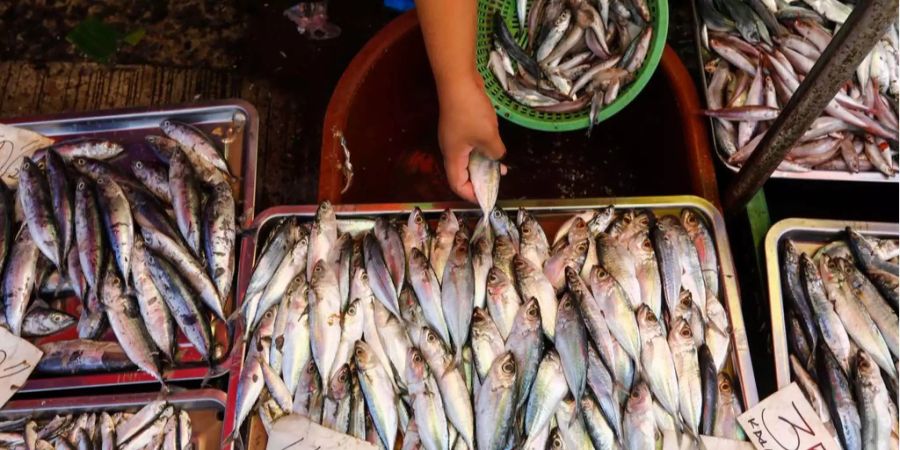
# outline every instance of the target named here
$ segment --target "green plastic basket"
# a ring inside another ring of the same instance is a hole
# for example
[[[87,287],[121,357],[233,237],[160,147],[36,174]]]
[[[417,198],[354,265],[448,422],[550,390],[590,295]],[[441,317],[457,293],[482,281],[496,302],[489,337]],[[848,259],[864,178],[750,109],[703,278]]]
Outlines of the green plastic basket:
[[[563,113],[555,113],[538,111],[517,102],[505,92],[488,66],[489,54],[493,47],[492,19],[495,12],[499,10],[506,24],[514,36],[518,36],[519,45],[523,45],[526,39],[518,22],[514,0],[478,0],[478,23],[476,49],[476,65],[484,81],[486,91],[499,115],[508,120],[528,128],[546,131],[568,131],[586,128],[589,124],[589,107],[577,112]],[[648,5],[653,17],[653,33],[646,61],[639,70],[634,81],[621,91],[617,99],[600,111],[597,118],[598,122],[608,119],[626,107],[642,91],[659,65],[666,42],[669,14],[667,0],[648,0]]]

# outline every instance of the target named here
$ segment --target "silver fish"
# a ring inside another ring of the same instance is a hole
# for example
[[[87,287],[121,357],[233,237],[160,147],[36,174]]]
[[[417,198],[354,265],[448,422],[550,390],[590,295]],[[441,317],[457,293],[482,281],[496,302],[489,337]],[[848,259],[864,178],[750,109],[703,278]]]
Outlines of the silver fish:
[[[335,358],[335,368],[345,363],[349,363],[352,355],[353,344],[358,340],[363,338],[363,333],[365,322],[363,315],[364,311],[361,305],[362,300],[357,299],[350,303],[341,320],[341,338]]]
[[[549,257],[549,244],[545,233],[542,227],[532,215],[526,211],[523,219],[519,226],[521,239],[520,242],[520,252],[524,258],[528,259],[535,267],[543,267],[544,263]],[[521,208],[520,211],[525,211]]]
[[[663,216],[658,221],[667,233],[671,233],[675,238],[675,243],[679,252],[679,259],[682,269],[682,286],[691,292],[692,299],[698,306],[703,314],[705,320],[706,307],[705,303],[706,299],[705,281],[703,277],[701,264],[698,251],[687,232],[678,219],[673,216]]]
[[[53,149],[61,155],[64,159],[70,160],[79,157],[83,157],[101,160],[106,160],[114,158],[119,155],[124,151],[124,147],[120,144],[113,141],[102,139],[80,139],[70,140],[53,144]]]
[[[433,238],[431,230],[427,222],[424,217],[424,214],[420,208],[416,207],[410,213],[406,227],[401,229],[401,237],[403,242],[404,252],[407,257],[411,252],[411,248],[417,248],[427,256],[431,253],[431,243]]]
[[[470,250],[474,279],[474,307],[485,308],[487,300],[487,283],[489,276],[489,272],[493,266],[492,253],[492,240],[487,236],[479,236],[472,241]]]
[[[351,404],[351,387],[352,369],[347,363],[337,366],[328,387],[324,402],[322,424],[325,426],[341,433],[347,433],[350,424]]]
[[[472,319],[472,347],[476,371],[480,380],[483,380],[487,375],[490,368],[497,356],[504,352],[504,340],[501,336],[493,320],[481,308],[475,308]]]
[[[357,341],[354,353],[361,387],[363,392],[377,432],[382,444],[389,449],[394,448],[396,440],[399,421],[393,388],[389,376],[375,358],[368,345],[362,341]]]
[[[657,431],[653,408],[653,403],[648,386],[643,382],[639,382],[633,388],[630,396],[626,404],[623,420],[624,444],[626,449],[633,450],[656,449],[656,441]]]
[[[143,323],[139,318],[140,314],[133,300],[125,294],[124,282],[114,272],[108,270],[103,282],[100,297],[105,308],[108,321],[123,349],[131,360],[142,370],[149,374],[162,383],[164,382],[160,373],[157,353],[153,348],[153,344]]]
[[[536,377],[527,402],[525,421],[525,429],[527,437],[525,444],[526,447],[540,437],[541,430],[548,425],[558,405],[569,392],[559,355],[552,349],[546,352],[539,366]]]
[[[862,422],[862,447],[866,449],[877,449],[892,448],[892,436],[893,418],[884,411],[891,409],[891,399],[877,366],[871,357],[865,351],[859,351],[856,356],[856,379],[854,384],[857,401]]]
[[[542,319],[538,302],[533,297],[521,307],[517,314],[506,344],[506,350],[511,352],[514,356],[517,364],[517,378],[516,383],[518,404],[517,409],[521,408],[525,403],[537,373],[543,351],[542,326]]]
[[[672,326],[668,338],[668,343],[671,350],[679,387],[679,398],[680,416],[695,435],[699,432],[702,403],[702,390],[698,355],[693,336],[689,324],[682,318]]]
[[[77,320],[65,312],[42,307],[32,306],[26,314],[22,326],[22,335],[26,337],[37,337],[48,336],[56,333],[75,324]]]
[[[170,138],[176,141],[185,153],[191,153],[199,156],[202,161],[213,166],[225,174],[229,172],[228,165],[221,152],[217,146],[207,135],[197,128],[191,125],[170,119],[166,119],[161,122],[159,126],[162,131]]]
[[[489,216],[491,227],[496,237],[504,236],[508,238],[517,252],[520,247],[520,236],[518,230],[510,219],[506,212],[496,206],[490,213]]]
[[[28,157],[24,157],[19,172],[19,186],[17,190],[19,204],[24,215],[24,220],[36,245],[48,260],[63,271],[65,269],[61,265],[65,259],[63,253],[63,236],[55,217],[52,205],[50,189],[46,180],[37,164]]]
[[[309,301],[309,322],[311,349],[311,353],[323,381],[330,380],[336,352],[340,343],[341,331],[341,321],[340,298],[337,283],[333,271],[326,267],[323,261],[319,261],[313,271],[308,297]]]
[[[311,356],[309,319],[308,314],[308,288],[306,284],[295,283],[296,290],[289,289],[285,294],[285,298],[281,301],[287,304],[285,311],[287,318],[282,336],[274,336],[273,344],[282,354],[281,368],[282,377],[288,390],[292,393],[296,391],[303,370],[310,360]],[[300,274],[297,278],[302,279],[304,275]]]
[[[41,254],[27,226],[22,226],[10,253],[3,279],[3,302],[5,306],[5,318],[11,332],[16,335],[21,335],[23,323],[28,305],[34,288],[37,275],[37,264]]]
[[[582,399],[582,407],[584,423],[586,430],[595,449],[606,450],[610,450],[618,448],[616,434],[602,413],[600,408],[589,393],[585,393]]]
[[[491,317],[496,324],[500,334],[505,342],[510,333],[517,313],[522,303],[513,283],[502,270],[492,266],[488,272],[486,289],[488,298],[487,305]]]
[[[536,299],[540,307],[541,323],[544,333],[552,342],[554,338],[557,318],[557,300],[554,288],[541,270],[517,254],[513,259],[513,264],[518,287],[523,297]]]
[[[401,316],[405,326],[406,332],[411,342],[414,346],[418,346],[421,340],[422,332],[422,328],[428,325],[421,307],[412,289],[409,285],[405,285],[401,291],[399,297]]]
[[[171,313],[154,282],[148,260],[149,254],[142,239],[138,237],[135,243],[132,254],[132,279],[143,321],[148,324],[147,330],[156,345],[169,360],[174,361],[176,340],[176,334]]]
[[[500,180],[500,163],[487,157],[477,150],[470,151],[468,166],[469,177],[472,183],[477,201],[484,215],[487,216],[494,208],[497,198]]]
[[[374,302],[372,310],[375,324],[381,343],[390,362],[394,373],[396,373],[401,385],[405,384],[407,353],[411,345],[403,327],[398,318],[394,316],[381,305]]]
[[[594,348],[588,348],[587,384],[591,392],[586,392],[582,399],[590,398],[593,404],[595,398],[605,421],[619,439],[622,435],[621,404],[627,397],[629,393],[627,389],[623,384],[615,382]],[[582,404],[586,421],[591,422],[592,420],[589,416],[594,413],[588,413],[589,405]]]
[[[444,409],[444,405],[436,382],[428,369],[424,359],[417,349],[409,349],[408,356],[406,378],[409,382],[408,387],[412,402],[413,414],[417,425],[418,435],[425,449],[432,450],[448,450],[450,446],[448,431],[448,424]]]
[[[329,201],[323,201],[317,209],[315,219],[311,225],[309,240],[309,249],[307,253],[307,260],[306,269],[307,279],[311,279],[312,275],[312,270],[318,260],[328,260],[329,255],[333,246],[336,242],[338,238],[337,221],[335,212]]]
[[[737,417],[740,413],[740,407],[737,403],[731,378],[728,374],[722,372],[718,374],[718,393],[716,402],[717,406],[713,430],[713,436],[729,439],[744,440],[744,434],[737,421]]]
[[[365,264],[370,286],[376,298],[393,314],[400,317],[397,294],[398,290],[392,279],[391,269],[387,264],[385,255],[383,254],[381,245],[373,234],[369,233],[364,238],[364,246]],[[400,268],[402,272],[402,261]]]
[[[461,228],[458,219],[452,211],[447,209],[440,216],[435,235],[433,240],[430,254],[428,259],[434,272],[438,277],[442,277],[444,273],[444,267],[449,256],[452,247],[456,232]],[[441,278],[438,278],[439,283]]]
[[[580,402],[586,386],[587,354],[588,339],[581,315],[575,301],[570,295],[564,295],[559,305],[559,311],[556,329],[556,347],[563,365],[564,374],[570,389],[575,397],[575,410],[580,411]]]
[[[410,276],[409,280],[420,303],[426,321],[440,336],[445,343],[449,344],[451,340],[450,335],[442,307],[440,286],[439,281],[424,255],[414,248],[409,259]],[[434,255],[436,248],[431,253]]]
[[[228,299],[232,286],[235,268],[235,244],[237,232],[235,202],[230,186],[226,184],[213,186],[212,193],[207,201],[202,219],[202,234],[205,254],[209,273],[217,288],[221,299]]]
[[[629,242],[629,246],[633,251],[636,257],[636,274],[640,287],[642,303],[648,305],[651,309],[658,317],[662,317],[662,284],[657,260],[652,243],[647,232],[641,232],[632,237]]]
[[[376,218],[373,233],[375,237],[380,245],[384,259],[394,285],[395,293],[399,292],[404,283],[405,273],[405,259],[404,248],[401,236],[397,230],[392,224],[382,217]]]
[[[641,339],[641,364],[646,375],[649,387],[665,410],[674,417],[677,417],[679,409],[679,383],[671,350],[662,331],[660,322],[646,305],[642,305],[637,311],[637,315]]]
[[[625,243],[606,234],[600,234],[597,240],[597,247],[600,264],[620,285],[632,310],[636,309],[641,303],[641,297],[640,284],[637,279],[635,259]]]
[[[851,294],[862,303],[871,318],[880,331],[890,351],[895,357],[900,355],[900,345],[898,341],[900,337],[900,324],[898,324],[898,317],[878,292],[876,287],[847,259],[841,258],[837,260],[847,280]]]
[[[513,428],[516,400],[516,391],[515,384],[517,368],[513,355],[508,352],[497,358],[476,397],[475,413],[477,426],[477,448],[481,450],[500,450],[506,448],[508,436],[512,432]],[[470,443],[469,448],[474,448]]]
[[[303,235],[294,242],[275,270],[274,274],[256,302],[255,309],[255,317],[245,317],[249,323],[246,332],[251,333],[261,319],[263,314],[272,306],[280,302],[288,286],[297,275],[305,272],[309,245],[307,236]],[[335,300],[340,306],[340,297],[335,272],[327,265],[325,260],[320,260],[312,270],[312,275],[308,278],[311,283],[316,276],[317,267],[321,265],[323,270],[327,271],[327,274],[318,274],[319,278],[328,281],[329,294],[333,294]]]
[[[460,231],[456,234],[453,247],[445,268],[441,290],[441,300],[442,308],[457,358],[461,358],[462,348],[468,339],[469,330],[474,306],[474,271],[469,251],[469,241],[465,233]]]
[[[845,373],[849,373],[850,341],[848,334],[827,295],[823,281],[814,261],[806,254],[801,254],[800,269],[803,280],[804,289],[811,304],[821,337],[834,354]]]
[[[201,203],[201,195],[190,163],[185,155],[185,151],[175,151],[170,161],[168,178],[170,194],[175,218],[180,232],[189,245],[194,254],[198,256],[202,255],[200,211]]]
[[[167,204],[172,204],[172,198],[169,187],[168,170],[162,167],[138,160],[131,163],[131,170],[133,174],[148,191],[159,200]]]
[[[48,185],[54,214],[59,228],[60,238],[62,245],[62,257],[66,258],[74,242],[74,202],[73,191],[70,186],[65,163],[61,155],[51,147],[45,157]]]
[[[270,396],[274,399],[285,414],[290,414],[292,411],[292,394],[287,388],[275,370],[263,359],[266,355],[260,355],[260,366],[266,386]]]
[[[565,288],[565,274],[568,267],[580,272],[584,263],[589,248],[589,244],[587,239],[578,242],[570,243],[554,254],[545,262],[543,269],[544,274],[558,294]]]
[[[447,415],[450,422],[470,448],[474,448],[475,442],[475,431],[473,407],[466,383],[459,366],[454,364],[452,359],[438,335],[430,329],[426,328],[423,332],[424,336],[420,349],[425,357],[430,368],[433,372],[443,399]]]
[[[595,266],[591,274],[590,283],[592,292],[605,318],[610,332],[638,367],[640,373],[642,338],[635,315],[628,303],[627,297],[620,285],[603,267]]]
[[[810,373],[808,373],[804,366],[796,356],[792,354],[790,357],[790,363],[791,369],[794,375],[794,379],[800,388],[804,396],[813,408],[828,431],[835,435],[837,433],[831,420],[826,401],[822,395],[819,387]]]

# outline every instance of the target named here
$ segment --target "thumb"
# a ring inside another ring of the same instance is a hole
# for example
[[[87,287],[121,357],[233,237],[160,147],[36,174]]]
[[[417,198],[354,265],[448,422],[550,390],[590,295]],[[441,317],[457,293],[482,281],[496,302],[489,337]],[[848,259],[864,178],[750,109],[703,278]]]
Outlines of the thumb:
[[[490,138],[481,140],[476,147],[475,151],[478,151],[485,156],[493,160],[500,160],[505,156],[506,150],[505,146],[498,133],[495,132]]]

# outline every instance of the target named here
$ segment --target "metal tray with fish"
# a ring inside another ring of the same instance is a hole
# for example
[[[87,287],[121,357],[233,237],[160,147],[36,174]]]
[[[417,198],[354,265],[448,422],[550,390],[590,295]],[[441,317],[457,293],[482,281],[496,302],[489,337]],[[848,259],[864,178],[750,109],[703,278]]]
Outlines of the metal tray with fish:
[[[724,364],[740,384],[739,395],[745,408],[758,403],[758,396],[741,309],[738,286],[729,245],[722,216],[709,202],[694,196],[672,196],[666,197],[604,198],[592,199],[499,201],[498,207],[514,214],[517,208],[524,208],[536,219],[547,235],[552,237],[566,220],[578,212],[613,205],[616,211],[644,209],[657,214],[677,214],[685,208],[697,213],[711,231],[719,263],[722,302],[727,310],[731,329],[730,342],[732,352]],[[333,207],[337,218],[337,229],[355,236],[360,236],[374,227],[375,217],[394,216],[405,221],[414,207],[420,208],[426,221],[434,223],[444,210],[449,208],[470,226],[474,225],[480,212],[470,204],[448,203],[337,205]],[[246,292],[253,271],[258,250],[257,244],[268,240],[280,218],[299,218],[303,221],[311,220],[316,216],[318,205],[273,207],[262,212],[254,223],[254,234],[245,236],[239,274],[239,292]],[[248,416],[249,426],[242,427],[246,445],[250,448],[263,448],[265,444],[265,428],[255,411]],[[237,404],[239,376],[233,376],[229,381],[229,400],[225,433],[232,436],[237,416]],[[239,347],[232,354],[231,373],[240,374],[244,366],[243,349]]]
[[[140,108],[7,119],[4,123],[34,131],[59,142],[83,139],[100,139],[116,142],[125,149],[122,154],[108,161],[110,167],[117,169],[122,173],[131,173],[133,163],[158,164],[156,152],[145,140],[146,136],[162,136],[160,125],[165,119],[174,119],[194,126],[212,139],[220,149],[229,170],[234,176],[229,182],[233,192],[237,225],[242,228],[252,222],[254,216],[259,119],[255,107],[241,100],[223,100],[192,105],[150,108]],[[154,381],[153,377],[142,371],[117,369],[100,373],[80,373],[73,375],[54,375],[34,373],[22,389],[22,392],[147,383]],[[200,353],[179,333],[176,348],[176,364],[163,372],[163,378],[172,381],[199,380],[210,376],[210,366],[201,360]],[[74,294],[67,297],[51,286],[47,300],[51,307],[65,311],[77,318],[82,304]],[[36,340],[37,345],[77,338],[74,326],[62,331]],[[229,348],[224,325],[218,321],[214,330],[215,347],[223,351]],[[225,316],[230,313],[233,302],[226,299],[223,303]],[[101,339],[115,342],[115,338],[108,329]],[[17,164],[18,157],[11,157],[6,166]],[[236,242],[235,257],[240,253]],[[211,376],[221,376],[221,372]]]
[[[146,405],[161,398],[159,393],[135,393],[131,394],[117,394],[20,400],[9,401],[0,412],[0,421],[9,421],[22,418],[45,419],[72,414],[88,413],[104,411],[109,413],[120,412],[136,412]],[[167,402],[177,408],[189,412],[192,428],[191,442],[196,450],[231,450],[231,444],[222,445],[223,418],[226,402],[226,393],[215,389],[200,389],[171,393],[165,398]]]
[[[766,236],[764,245],[773,342],[773,352],[775,360],[777,387],[784,387],[792,381],[791,373],[782,284],[782,276],[780,266],[780,250],[785,240],[791,240],[799,250],[811,254],[825,245],[838,239],[845,233],[846,228],[850,227],[866,237],[888,238],[897,239],[900,235],[897,224],[869,222],[839,221],[813,219],[792,218],[781,221],[772,226]]]
[[[784,170],[775,170],[771,176],[775,178],[805,180],[842,181],[893,183],[900,181],[900,177],[894,165],[892,176],[886,176],[873,168],[867,171],[861,171],[854,173],[846,170],[826,170],[814,169],[806,171]],[[716,55],[708,48],[709,35],[702,18],[699,2],[709,0],[691,0],[694,25],[694,34],[700,73],[700,81],[707,107],[711,108],[715,102],[711,102],[709,86],[711,82],[710,76],[707,72],[708,65],[714,60]],[[730,163],[717,134],[720,130],[716,130],[716,118],[710,117],[709,121],[714,151],[721,163],[731,171],[736,173],[740,170],[740,166]],[[786,17],[792,14],[800,14],[807,13],[809,18],[816,13],[804,8],[794,7],[787,7],[783,13]],[[864,61],[868,62],[869,58]]]

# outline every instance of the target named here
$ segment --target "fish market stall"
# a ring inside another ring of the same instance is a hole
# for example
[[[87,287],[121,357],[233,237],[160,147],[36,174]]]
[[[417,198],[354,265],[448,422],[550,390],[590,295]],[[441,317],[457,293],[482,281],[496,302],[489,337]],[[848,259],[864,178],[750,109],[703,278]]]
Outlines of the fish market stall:
[[[300,413],[330,428],[392,448],[396,441],[429,440],[462,446],[476,442],[479,448],[521,433],[524,447],[543,448],[550,438],[599,445],[655,439],[656,430],[675,429],[670,413],[685,415],[694,432],[738,439],[742,434],[734,418],[758,399],[723,218],[709,203],[693,196],[501,202],[486,215],[464,204],[386,204],[279,207],[262,212],[244,246],[239,283],[248,344],[234,351],[225,434],[243,436],[251,448],[265,447],[265,433],[283,413]],[[650,376],[646,382],[636,380],[639,366]],[[520,413],[524,419],[521,429],[512,425]]]
[[[896,224],[802,219],[786,219],[773,226],[766,237],[765,248],[775,361],[778,386],[783,387],[793,381],[797,383],[826,426],[845,448],[854,448],[862,439],[892,448],[896,446],[898,437],[896,408],[898,343],[897,284],[898,229]]]
[[[55,143],[28,158],[13,157],[8,166],[18,168],[18,188],[3,193],[4,304],[6,324],[14,334],[29,337],[45,354],[22,392],[205,379],[224,374],[216,368],[231,347],[225,324],[234,304],[231,298],[237,264],[237,228],[252,220],[254,211],[257,120],[255,109],[243,101],[222,101],[202,105],[152,109],[138,109],[11,120],[9,124],[48,136]],[[21,210],[21,225],[15,214],[12,209]]]
[[[853,7],[839,1],[806,2],[794,4],[756,0],[694,0],[699,55],[706,74],[703,79],[710,121],[719,160],[735,173],[755,150],[771,121],[775,119],[831,41],[834,32],[847,18]],[[897,182],[897,104],[900,87],[898,30],[896,20],[859,66],[853,77],[794,146],[772,177],[792,179],[879,182]]]

